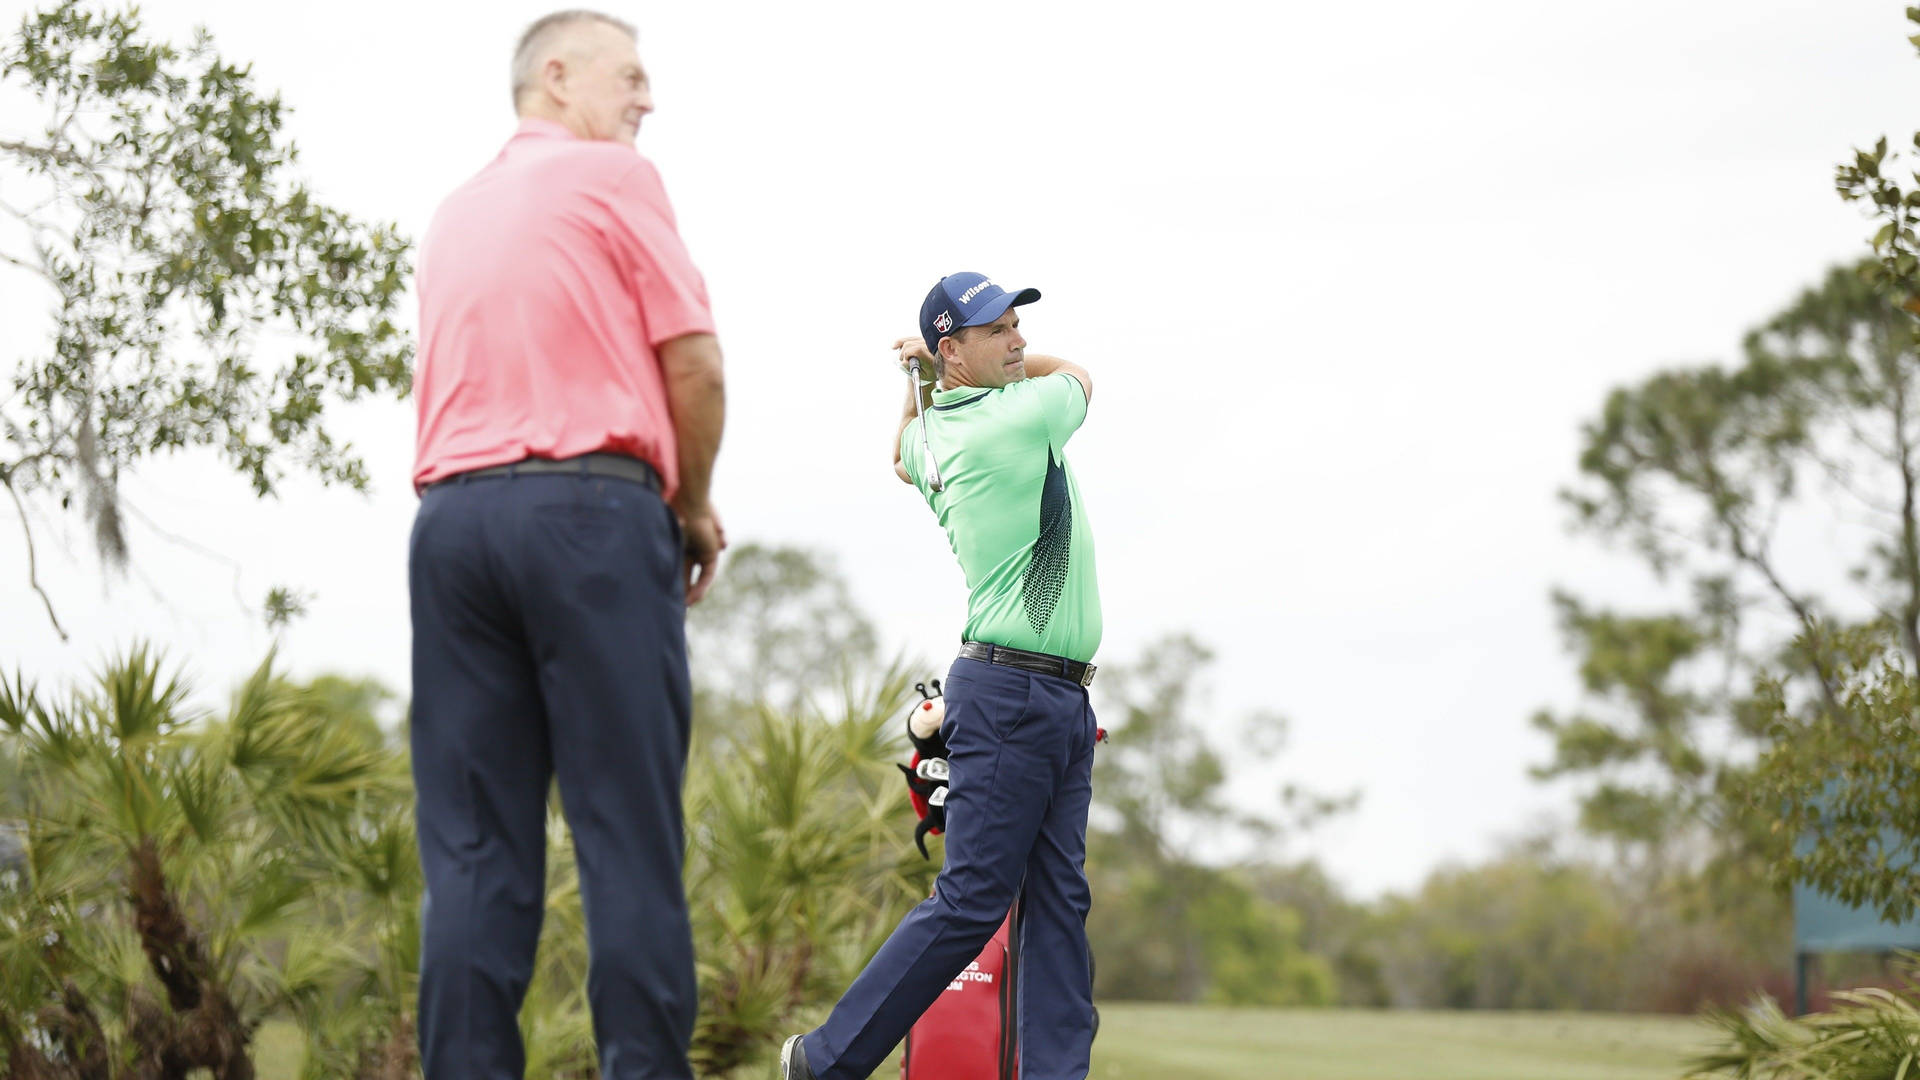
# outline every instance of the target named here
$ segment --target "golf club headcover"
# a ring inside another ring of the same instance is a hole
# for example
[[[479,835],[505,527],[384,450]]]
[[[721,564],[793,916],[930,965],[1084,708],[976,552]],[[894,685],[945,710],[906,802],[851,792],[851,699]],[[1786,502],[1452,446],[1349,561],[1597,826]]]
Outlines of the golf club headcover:
[[[948,752],[945,742],[941,735],[945,713],[944,697],[932,697],[916,704],[908,716],[908,735],[916,753],[923,759],[947,757]]]
[[[944,805],[948,791],[948,764],[945,758],[924,758],[915,753],[911,766],[897,764],[905,776],[912,804],[919,818],[914,834],[916,846],[924,858],[930,859],[930,852],[925,841],[926,836],[942,834],[945,824],[945,812]]]
[[[949,784],[948,748],[941,734],[945,716],[945,704],[940,680],[915,685],[923,700],[914,704],[907,718],[907,734],[915,752],[909,765],[898,765],[905,775],[912,805],[919,819],[914,835],[916,846],[925,859],[931,857],[925,841],[926,836],[942,834],[945,824],[944,806]]]

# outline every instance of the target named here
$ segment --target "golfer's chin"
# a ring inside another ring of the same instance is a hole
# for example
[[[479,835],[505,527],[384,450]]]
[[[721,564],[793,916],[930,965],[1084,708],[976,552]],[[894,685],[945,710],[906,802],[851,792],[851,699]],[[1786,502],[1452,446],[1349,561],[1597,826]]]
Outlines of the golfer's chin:
[[[1024,360],[1002,365],[1003,375],[1007,384],[1023,380],[1027,377]]]

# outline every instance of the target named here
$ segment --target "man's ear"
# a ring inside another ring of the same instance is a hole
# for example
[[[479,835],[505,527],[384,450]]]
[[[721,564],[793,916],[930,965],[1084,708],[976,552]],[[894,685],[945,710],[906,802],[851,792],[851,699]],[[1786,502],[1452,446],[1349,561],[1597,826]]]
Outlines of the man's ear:
[[[568,92],[568,71],[564,60],[557,56],[550,56],[541,66],[541,85],[548,96],[557,102],[564,104],[570,100]]]
[[[941,337],[937,343],[937,349],[939,360],[943,362],[948,362],[957,358],[958,354],[957,340],[952,337]]]

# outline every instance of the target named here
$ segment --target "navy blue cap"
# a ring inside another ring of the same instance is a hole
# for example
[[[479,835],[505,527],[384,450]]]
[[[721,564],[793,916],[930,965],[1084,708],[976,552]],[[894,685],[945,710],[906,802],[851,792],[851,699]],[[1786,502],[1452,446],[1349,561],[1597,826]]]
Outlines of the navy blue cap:
[[[1009,293],[980,273],[960,272],[944,276],[930,291],[923,303],[920,315],[920,329],[928,349],[937,358],[939,339],[951,335],[957,328],[988,324],[1001,317],[1008,308],[1031,303],[1041,298],[1038,289],[1028,288]]]

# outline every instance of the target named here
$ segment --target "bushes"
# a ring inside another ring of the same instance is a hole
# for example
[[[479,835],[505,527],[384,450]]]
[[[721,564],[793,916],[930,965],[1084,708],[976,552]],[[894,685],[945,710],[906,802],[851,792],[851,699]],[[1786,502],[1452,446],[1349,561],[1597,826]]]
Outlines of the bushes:
[[[687,884],[700,972],[700,1009],[692,1054],[699,1073],[713,1077],[759,1061],[810,1013],[831,1002],[890,933],[905,910],[927,896],[937,865],[923,860],[907,841],[913,817],[894,762],[902,756],[898,716],[905,715],[907,678],[895,672],[873,692],[845,694],[844,701],[879,701],[878,707],[847,707],[838,717],[793,717],[766,709],[696,752],[686,794],[688,828]]]
[[[1517,855],[1478,867],[1437,872],[1415,897],[1393,900],[1383,910],[1378,931],[1386,979],[1397,1004],[1455,1008],[1612,1009],[1626,1005],[1624,964],[1632,945],[1617,898],[1602,877],[1585,867],[1544,865],[1540,858]]]
[[[1330,966],[1336,984],[1333,1000],[1342,1005],[1474,1009],[1556,1009],[1686,1013],[1706,1005],[1741,1002],[1785,974],[1765,961],[1788,955],[1786,907],[1756,884],[1759,893],[1730,906],[1722,892],[1738,882],[1715,883],[1705,874],[1673,871],[1659,876],[1560,856],[1545,839],[1520,844],[1484,863],[1438,869],[1416,890],[1363,904],[1348,899],[1312,864],[1252,870],[1259,894],[1301,917],[1300,945],[1311,958]]]
[[[1771,998],[1762,998],[1740,1012],[1714,1012],[1709,1019],[1718,1030],[1722,1046],[1697,1060],[1688,1080],[1735,1077],[1745,1080],[1799,1080],[1817,1077],[1826,1080],[1903,1080],[1920,1074],[1920,984],[1914,980],[1920,969],[1910,966],[1902,985],[1891,989],[1876,988],[1835,993],[1838,1004],[1833,1010],[1796,1020],[1785,1016]]]
[[[144,648],[106,667],[94,686],[47,698],[18,676],[0,690],[0,723],[17,774],[27,842],[24,870],[0,896],[0,1045],[16,1074],[48,1077],[163,1076],[204,1067],[218,1080],[249,1080],[251,1035],[265,1016],[283,1011],[303,1020],[315,1059],[333,1076],[382,1076],[389,1047],[404,1046],[402,1068],[412,1064],[402,1001],[417,939],[404,902],[416,897],[403,761],[359,730],[335,722],[318,700],[274,676],[269,658],[239,690],[224,718],[189,710],[187,687]]]
[[[1236,1005],[1305,1006],[1333,1004],[1336,978],[1327,960],[1303,948],[1300,914],[1259,894],[1247,869],[1211,867],[1184,859],[1153,863],[1115,835],[1097,832],[1090,837],[1089,874],[1095,898],[1087,929],[1096,958],[1096,998],[1200,1002]]]
[[[305,1035],[305,1077],[412,1077],[421,895],[407,758],[370,717],[378,689],[327,678],[297,687],[264,662],[218,718],[189,709],[187,686],[144,649],[108,666],[94,685],[50,698],[19,677],[0,685],[0,745],[11,776],[6,814],[21,817],[25,859],[0,871],[0,1073],[36,1078],[156,1077],[194,1066],[225,1080],[251,1078],[251,1035],[267,1016],[291,1016]],[[770,1051],[802,1015],[832,999],[911,904],[925,895],[935,869],[903,841],[911,815],[893,763],[907,680],[898,674],[844,700],[880,702],[827,718],[761,711],[697,748],[687,780],[687,880],[700,974],[700,1016],[692,1053],[702,1076],[722,1076]],[[546,919],[521,1024],[532,1076],[597,1075],[586,995],[587,946],[570,838],[557,809],[550,811]]]

